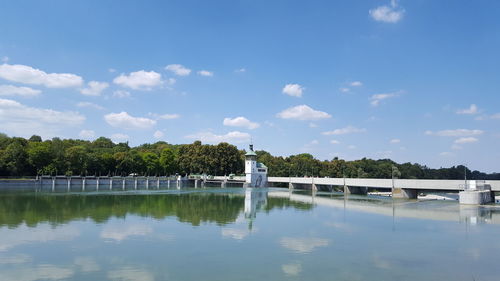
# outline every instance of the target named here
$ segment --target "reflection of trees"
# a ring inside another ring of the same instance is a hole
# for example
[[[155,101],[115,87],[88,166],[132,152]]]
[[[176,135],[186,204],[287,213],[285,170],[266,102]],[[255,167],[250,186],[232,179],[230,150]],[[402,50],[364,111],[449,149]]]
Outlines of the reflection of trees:
[[[21,224],[25,223],[29,226],[34,226],[43,222],[50,223],[55,226],[77,220],[91,219],[97,223],[105,222],[111,218],[124,218],[128,215],[133,215],[163,219],[167,217],[176,217],[179,221],[188,223],[197,226],[205,222],[222,225],[234,222],[244,207],[244,199],[242,195],[195,193],[189,194],[171,194],[129,195],[119,194],[79,195],[6,195],[0,196],[0,226],[16,227]],[[267,213],[275,207],[282,208],[294,207],[301,209],[312,209],[311,205],[293,202],[287,199],[279,198],[269,198],[266,208]]]

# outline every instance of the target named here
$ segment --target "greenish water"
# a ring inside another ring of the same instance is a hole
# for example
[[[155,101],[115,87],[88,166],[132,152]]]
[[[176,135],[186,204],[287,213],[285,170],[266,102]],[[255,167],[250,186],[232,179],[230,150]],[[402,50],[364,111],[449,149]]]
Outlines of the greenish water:
[[[500,280],[500,211],[497,206],[477,207],[460,207],[457,202],[433,201],[393,201],[389,199],[361,196],[344,198],[341,194],[318,193],[313,196],[309,193],[291,193],[281,189],[248,190],[232,189],[80,193],[0,193],[0,281],[67,280],[122,280],[126,281],[181,280],[422,280]]]

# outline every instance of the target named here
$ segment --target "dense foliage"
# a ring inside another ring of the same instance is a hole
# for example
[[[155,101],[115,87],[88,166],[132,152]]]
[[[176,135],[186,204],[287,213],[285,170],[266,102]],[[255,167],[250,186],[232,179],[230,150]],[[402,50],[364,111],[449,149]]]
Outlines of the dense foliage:
[[[126,143],[115,144],[110,139],[102,137],[92,141],[55,138],[43,141],[38,135],[27,139],[0,134],[0,176],[24,176],[65,174],[66,175],[127,175],[131,174],[146,175],[199,174],[219,175],[242,174],[244,170],[244,151],[227,143],[221,143],[217,145],[204,145],[198,141],[191,144],[174,145],[162,142],[131,147]],[[300,154],[287,157],[276,157],[264,151],[257,151],[258,160],[269,167],[269,176],[301,176],[380,178],[388,178],[394,177],[413,179],[463,179],[466,171],[468,179],[500,179],[500,174],[487,174],[477,171],[471,171],[462,166],[456,166],[449,168],[432,169],[418,164],[408,163],[400,164],[388,159],[374,160],[364,158],[360,160],[350,161],[335,158],[327,161],[319,161],[309,154]]]

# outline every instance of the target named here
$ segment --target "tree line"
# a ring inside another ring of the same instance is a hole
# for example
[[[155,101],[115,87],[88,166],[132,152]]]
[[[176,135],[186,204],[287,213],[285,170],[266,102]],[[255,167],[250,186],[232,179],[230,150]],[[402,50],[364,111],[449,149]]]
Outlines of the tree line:
[[[101,137],[93,141],[55,138],[44,140],[39,136],[34,135],[28,139],[8,136],[0,133],[0,176],[16,177],[42,175],[70,175],[123,176],[132,174],[143,175],[205,174],[216,175],[242,174],[244,170],[244,150],[239,150],[236,146],[223,142],[216,145],[203,144],[199,141],[189,144],[171,144],[161,141],[151,144],[144,144],[131,148],[128,143],[115,143],[108,138]],[[397,163],[389,159],[374,160],[365,158],[353,161],[348,161],[337,158],[321,161],[306,153],[285,157],[272,155],[265,151],[256,151],[258,161],[269,167],[269,176],[299,176],[369,178],[388,178],[427,179],[464,179],[466,173],[469,179],[500,180],[500,173],[487,174],[479,171],[472,171],[461,165],[448,168],[433,169],[416,163]]]

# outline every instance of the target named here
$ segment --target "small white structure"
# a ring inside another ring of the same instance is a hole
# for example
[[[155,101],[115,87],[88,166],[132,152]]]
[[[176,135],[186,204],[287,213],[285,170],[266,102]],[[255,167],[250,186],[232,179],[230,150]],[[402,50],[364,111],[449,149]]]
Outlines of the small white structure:
[[[249,151],[245,155],[245,172],[246,176],[245,187],[266,187],[267,183],[267,176],[268,168],[263,164],[257,162],[257,156],[253,149],[252,143],[249,147]]]
[[[491,203],[495,202],[495,197],[494,192],[491,191],[491,187],[484,182],[486,181],[474,180],[467,180],[464,186],[464,191],[459,191],[459,200],[460,204],[473,205],[479,205]]]

